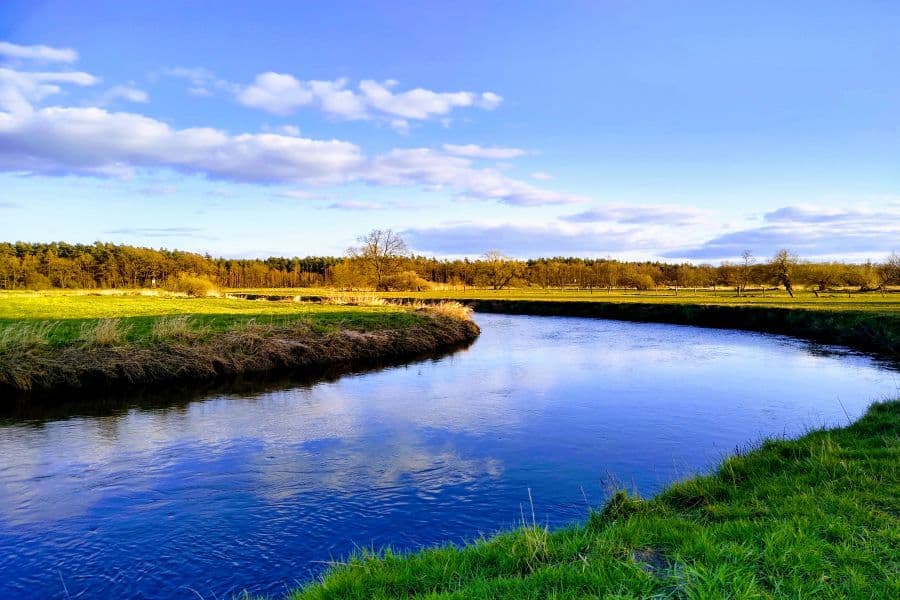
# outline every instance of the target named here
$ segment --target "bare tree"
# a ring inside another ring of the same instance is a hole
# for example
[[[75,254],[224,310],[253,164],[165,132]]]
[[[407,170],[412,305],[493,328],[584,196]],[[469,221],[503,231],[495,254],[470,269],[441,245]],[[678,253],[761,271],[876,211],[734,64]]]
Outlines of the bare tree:
[[[783,285],[790,296],[793,297],[793,289],[792,285],[793,279],[793,271],[798,260],[795,254],[786,249],[778,250],[771,263],[772,275],[777,283]]]
[[[386,279],[398,271],[401,267],[402,259],[408,255],[408,249],[404,240],[391,229],[373,229],[367,234],[356,239],[362,245],[348,249],[348,255],[359,260],[366,265],[374,280],[376,289],[380,290],[384,288]]]
[[[510,284],[515,277],[519,274],[520,268],[520,264],[516,261],[496,250],[492,250],[485,253],[481,262],[481,274],[488,286],[495,290],[500,290]]]
[[[751,275],[751,269],[756,260],[751,250],[745,249],[741,254],[742,262],[740,270],[740,275],[738,283],[738,296],[740,296],[745,290],[750,281]]]
[[[890,285],[900,285],[900,254],[892,253],[883,264],[879,265],[878,271],[880,282],[880,287],[883,292],[886,287]]]

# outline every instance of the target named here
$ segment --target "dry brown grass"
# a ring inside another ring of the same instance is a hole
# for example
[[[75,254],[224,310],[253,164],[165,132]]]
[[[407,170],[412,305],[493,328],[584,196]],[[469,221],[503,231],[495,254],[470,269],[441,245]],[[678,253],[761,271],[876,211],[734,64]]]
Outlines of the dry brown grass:
[[[421,303],[413,304],[417,310],[421,310],[436,315],[463,320],[471,320],[472,308],[459,302],[453,301],[441,301],[443,302],[429,304]]]
[[[373,292],[333,292],[323,297],[322,303],[338,305],[367,306],[385,306],[389,301]]]
[[[56,323],[48,322],[37,322],[33,323],[14,323],[0,326],[0,352],[15,347],[22,347],[26,348],[44,346],[49,345],[52,334],[57,325]]]
[[[155,321],[152,327],[151,336],[155,341],[188,341],[197,339],[206,333],[208,330],[200,325],[192,315],[177,315],[170,317],[164,317]]]
[[[83,346],[118,346],[124,344],[128,331],[128,327],[122,323],[120,319],[100,319],[82,325],[78,340]]]

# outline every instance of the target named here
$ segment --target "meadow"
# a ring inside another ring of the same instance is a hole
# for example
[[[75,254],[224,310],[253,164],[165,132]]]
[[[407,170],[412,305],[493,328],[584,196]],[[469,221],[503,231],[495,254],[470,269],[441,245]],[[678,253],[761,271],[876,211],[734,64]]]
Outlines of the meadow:
[[[160,294],[120,293],[79,293],[61,292],[0,292],[0,338],[14,329],[31,328],[44,334],[51,345],[63,345],[76,342],[102,321],[116,320],[123,342],[148,343],[154,339],[154,331],[161,333],[160,323],[178,316],[184,325],[198,333],[211,334],[250,324],[280,326],[303,324],[317,331],[331,331],[348,328],[365,331],[413,326],[424,322],[424,315],[393,305],[373,306],[255,301],[210,297],[197,298]]]
[[[835,311],[848,310],[881,313],[900,313],[900,290],[860,292],[854,290],[818,292],[803,289],[794,291],[794,297],[789,296],[784,290],[752,289],[738,296],[733,289],[681,289],[676,292],[670,289],[641,291],[616,289],[609,291],[599,288],[593,290],[526,287],[497,290],[470,287],[466,289],[458,288],[433,289],[416,292],[366,292],[379,297],[393,299],[436,300],[505,300],[528,301],[634,303],[643,304],[675,304],[772,307]],[[241,288],[228,291],[237,294],[314,297],[330,298],[357,295],[355,291],[343,291],[327,288]]]
[[[0,386],[20,391],[115,384],[139,385],[180,379],[203,379],[279,369],[323,367],[365,359],[390,359],[448,348],[475,337],[477,330],[463,307],[445,303],[437,306],[400,306],[369,299],[367,304],[329,303],[274,302],[214,297],[193,297],[145,292],[6,292],[0,293]]]

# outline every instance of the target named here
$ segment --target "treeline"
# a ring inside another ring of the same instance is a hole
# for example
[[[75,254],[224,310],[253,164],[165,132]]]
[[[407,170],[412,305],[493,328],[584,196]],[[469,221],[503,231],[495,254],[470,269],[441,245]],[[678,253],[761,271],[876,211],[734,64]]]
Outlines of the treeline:
[[[187,252],[101,243],[90,245],[58,243],[36,244],[19,242],[0,244],[0,289],[25,289],[71,288],[75,289],[167,287],[183,276],[202,277],[222,288],[338,287],[348,289],[372,288],[410,290],[439,286],[501,289],[524,286],[567,289],[637,289],[730,288],[742,293],[746,288],[796,285],[818,290],[853,287],[862,290],[873,290],[900,284],[900,259],[895,254],[878,263],[811,262],[800,260],[786,251],[771,259],[756,261],[748,251],[740,262],[696,265],[558,257],[519,261],[493,251],[476,260],[450,260],[400,254],[378,253],[377,245],[372,252],[359,252],[348,257],[307,257],[255,259],[227,259]]]
[[[154,249],[104,243],[96,243],[92,245],[57,243],[42,244],[18,242],[13,244],[0,242],[0,289],[31,289],[68,288],[72,289],[165,287],[183,275],[206,278],[221,287],[304,287],[324,284],[328,270],[342,259],[330,257],[282,258],[275,257],[263,260],[245,259],[233,260],[174,250]]]

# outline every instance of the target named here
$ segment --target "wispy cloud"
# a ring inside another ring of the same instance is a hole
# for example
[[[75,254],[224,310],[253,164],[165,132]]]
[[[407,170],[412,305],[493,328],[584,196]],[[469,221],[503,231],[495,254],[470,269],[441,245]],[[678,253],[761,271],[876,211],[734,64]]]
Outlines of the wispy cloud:
[[[0,109],[7,113],[0,121],[0,170],[49,175],[80,174],[129,178],[135,170],[163,168],[236,182],[309,185],[357,182],[380,186],[401,186],[450,191],[457,199],[491,201],[517,206],[584,203],[588,198],[544,188],[505,175],[498,167],[478,168],[474,160],[515,158],[525,151],[499,146],[445,145],[443,151],[427,148],[399,148],[369,158],[358,145],[347,141],[304,138],[294,125],[260,133],[231,133],[211,127],[177,128],[164,121],[135,112],[111,112],[102,107],[40,106],[43,99],[63,91],[62,85],[91,86],[101,81],[89,73],[72,71],[27,72],[0,67]],[[315,102],[325,111],[348,118],[370,118],[382,116],[401,122],[428,119],[465,106],[492,109],[502,100],[491,92],[435,92],[418,88],[399,92],[396,82],[363,81],[352,91],[344,80],[301,82],[288,75],[269,73],[260,76],[252,87],[233,90],[245,101],[281,114],[306,103]],[[196,87],[229,89],[228,85],[208,70],[176,67],[158,72],[158,76],[179,77]],[[139,103],[148,99],[146,93],[130,85],[110,87],[101,103],[121,98]]]
[[[805,258],[838,258],[859,257],[878,258],[900,248],[900,206],[891,206],[875,209],[860,207],[847,209],[806,206],[786,206],[765,214],[761,226],[734,231],[715,237],[700,245],[667,252],[664,256],[672,258],[701,259],[735,259],[745,250],[750,250],[758,256],[770,256],[782,248],[788,248]]]
[[[13,115],[28,115],[32,110],[32,103],[40,101],[50,96],[61,93],[63,84],[81,86],[92,86],[98,84],[100,79],[86,72],[72,71],[46,72],[20,71],[0,66],[0,110],[5,111]]]
[[[10,59],[17,59],[29,61],[46,62],[53,62],[72,63],[77,61],[78,55],[75,50],[67,48],[57,48],[44,45],[20,45],[4,41],[0,41],[0,56]]]
[[[664,205],[643,206],[619,204],[605,206],[574,214],[561,217],[564,221],[575,223],[590,223],[615,222],[633,224],[662,224],[680,226],[694,224],[708,216],[707,212],[692,208]]]
[[[473,167],[469,159],[451,156],[426,148],[398,149],[377,157],[372,161],[365,178],[370,181],[384,185],[423,185],[435,187],[447,187],[463,197],[497,201],[506,204],[520,206],[531,206],[555,204],[571,204],[587,201],[582,197],[539,188],[525,182],[511,178],[495,169]]]
[[[240,90],[238,86],[218,77],[211,70],[200,67],[190,67],[176,66],[162,69],[151,74],[152,80],[161,77],[165,77],[184,80],[189,83],[188,93],[194,96],[202,97],[211,96],[216,91],[223,91],[229,93],[236,93]]]
[[[443,148],[445,152],[451,155],[460,156],[470,158],[496,160],[505,160],[519,157],[527,154],[524,150],[516,148],[492,147],[485,147],[473,144],[462,145],[444,144]]]
[[[349,200],[337,201],[328,205],[327,208],[332,209],[350,211],[364,211],[381,210],[385,208],[383,205],[372,202]]]
[[[486,225],[475,223],[463,223],[436,227],[407,229],[401,233],[413,249],[423,252],[451,255],[478,255],[495,248],[509,255],[524,258],[531,257],[579,254],[588,255],[602,255],[627,251],[656,250],[655,242],[636,229],[603,229],[568,228],[553,224],[541,225],[526,225],[512,224]]]
[[[189,227],[146,228],[136,227],[127,227],[104,231],[105,234],[114,235],[122,235],[144,237],[207,237],[199,235],[203,230],[199,228]]]
[[[447,115],[455,109],[471,107],[492,110],[502,102],[502,97],[492,92],[479,93],[466,91],[454,92],[440,92],[419,88],[403,91],[397,91],[398,82],[391,80],[385,81],[363,80],[354,88],[349,86],[349,80],[344,78],[333,80],[301,80],[289,74],[273,72],[259,73],[252,84],[239,87],[236,91],[236,99],[243,105],[283,116],[291,114],[302,107],[313,106],[332,116],[348,120],[368,119],[378,117],[386,117],[393,127],[406,130],[410,120],[426,120]]]
[[[97,101],[97,105],[106,106],[118,100],[123,100],[135,103],[145,103],[149,102],[149,96],[147,92],[136,87],[132,84],[114,86],[105,91]]]

